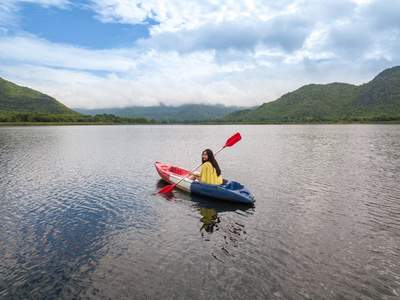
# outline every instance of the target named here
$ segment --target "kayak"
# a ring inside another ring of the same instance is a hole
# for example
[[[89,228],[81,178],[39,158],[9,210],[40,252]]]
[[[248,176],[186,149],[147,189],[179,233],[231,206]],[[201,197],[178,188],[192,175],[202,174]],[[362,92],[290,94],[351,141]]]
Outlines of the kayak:
[[[155,168],[162,179],[171,184],[177,184],[176,187],[182,190],[198,195],[212,198],[222,200],[248,204],[253,204],[256,200],[249,190],[238,182],[224,179],[222,185],[209,184],[191,180],[188,177],[182,180],[180,180],[190,172],[188,170],[159,162],[155,162]]]

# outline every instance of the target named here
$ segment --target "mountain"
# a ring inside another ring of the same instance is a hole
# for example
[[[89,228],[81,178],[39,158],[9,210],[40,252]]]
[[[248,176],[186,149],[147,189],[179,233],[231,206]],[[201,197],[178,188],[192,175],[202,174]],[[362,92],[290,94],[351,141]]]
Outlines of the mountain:
[[[163,105],[148,107],[140,107],[138,106],[119,109],[116,108],[91,110],[79,109],[74,109],[77,111],[84,114],[95,115],[104,113],[109,114],[111,113],[121,117],[144,117],[148,119],[153,119],[157,121],[182,122],[197,121],[196,122],[217,120],[234,111],[243,109],[243,107],[230,106],[228,107],[221,105],[206,105],[188,104],[176,107]]]
[[[343,83],[319,84],[310,84],[302,87],[295,91],[286,94],[274,101],[266,103],[255,109],[238,111],[229,114],[223,118],[224,121],[235,122],[310,122],[337,121],[343,120],[347,121],[372,120],[379,117],[386,116],[390,116],[396,118],[400,118],[400,67],[396,66],[385,70],[377,75],[373,80],[360,86]]]
[[[367,106],[371,105],[380,107],[382,111],[388,110],[386,109],[391,109],[393,105],[399,104],[400,96],[400,66],[399,66],[388,69],[385,70],[379,74],[370,82],[361,86],[361,91],[355,102],[356,105],[363,105]],[[396,113],[399,113],[398,109]]]
[[[47,95],[26,87],[22,87],[0,78],[0,114],[9,115],[16,113],[36,113],[76,115],[80,115],[80,114],[70,109],[53,98]]]

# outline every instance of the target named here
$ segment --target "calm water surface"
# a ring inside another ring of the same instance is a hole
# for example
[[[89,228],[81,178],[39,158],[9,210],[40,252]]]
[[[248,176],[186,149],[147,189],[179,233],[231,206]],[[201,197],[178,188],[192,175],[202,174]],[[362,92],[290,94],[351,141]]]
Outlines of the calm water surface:
[[[303,299],[400,299],[400,125],[294,125],[290,126],[90,126],[56,127],[0,127],[0,299],[84,298],[103,299]],[[243,140],[218,154],[218,160],[225,178],[235,179],[251,190],[257,201],[253,207],[214,201],[175,190],[170,198],[155,193],[166,185],[159,178],[153,165],[155,160],[191,169],[199,164],[204,148],[218,150],[236,131],[241,133]]]

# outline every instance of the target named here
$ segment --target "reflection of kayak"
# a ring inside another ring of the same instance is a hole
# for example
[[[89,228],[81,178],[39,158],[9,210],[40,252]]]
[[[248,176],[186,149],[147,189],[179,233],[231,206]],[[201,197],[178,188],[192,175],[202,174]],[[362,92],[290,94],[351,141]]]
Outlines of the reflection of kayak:
[[[224,179],[222,185],[214,185],[191,180],[188,177],[181,181],[182,177],[186,176],[189,172],[188,170],[158,162],[155,162],[155,166],[161,178],[171,184],[177,184],[176,187],[194,194],[213,198],[223,200],[241,203],[251,204],[255,202],[254,196],[250,192],[248,189],[239,183],[234,181]]]

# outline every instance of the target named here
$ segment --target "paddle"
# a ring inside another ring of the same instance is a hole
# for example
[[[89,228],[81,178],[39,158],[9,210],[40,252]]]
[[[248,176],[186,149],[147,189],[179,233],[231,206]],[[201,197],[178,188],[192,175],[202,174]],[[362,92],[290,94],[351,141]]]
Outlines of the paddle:
[[[241,140],[241,136],[239,132],[238,132],[228,139],[223,147],[216,152],[215,155],[225,148],[228,147],[230,147],[237,143],[237,142]],[[160,190],[158,193],[172,193],[172,192],[176,185],[182,181],[187,177],[189,176],[190,172],[189,173],[181,179],[176,183],[172,185],[169,185]],[[194,169],[191,172],[193,172],[199,168],[202,164],[201,164]]]

